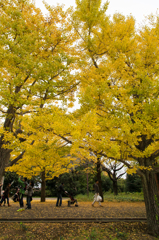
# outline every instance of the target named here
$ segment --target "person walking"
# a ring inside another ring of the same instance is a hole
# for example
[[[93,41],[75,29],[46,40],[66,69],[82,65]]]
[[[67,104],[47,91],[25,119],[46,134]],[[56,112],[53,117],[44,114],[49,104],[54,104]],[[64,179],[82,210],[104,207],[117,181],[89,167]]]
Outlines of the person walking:
[[[0,202],[0,207],[4,201],[4,204],[7,198],[7,203],[9,208],[11,205],[9,203],[9,193],[11,184],[9,183],[7,186],[7,187],[4,192],[2,198]]]
[[[63,187],[64,185],[64,183],[61,183],[57,190],[57,198],[56,207],[63,205],[62,204],[62,194],[63,192],[67,193],[67,191],[65,191]],[[60,204],[59,202],[60,200]]]
[[[31,209],[31,204],[33,192],[33,188],[34,184],[33,181],[30,181],[29,184],[30,185],[28,185],[26,190],[28,190],[27,201],[27,208],[25,209]]]
[[[20,186],[19,195],[19,199],[20,209],[16,210],[19,211],[23,211],[24,209],[24,205],[23,198],[25,191],[27,187],[27,178],[23,178],[23,180],[21,180],[21,175],[18,180],[18,182]]]
[[[104,207],[102,206],[100,201],[97,200],[99,199],[97,199],[99,195],[99,188],[98,183],[99,183],[97,179],[95,183],[93,186],[95,193],[94,197],[94,201],[93,201],[92,205],[94,208],[94,203],[97,202],[99,203],[100,207]]]

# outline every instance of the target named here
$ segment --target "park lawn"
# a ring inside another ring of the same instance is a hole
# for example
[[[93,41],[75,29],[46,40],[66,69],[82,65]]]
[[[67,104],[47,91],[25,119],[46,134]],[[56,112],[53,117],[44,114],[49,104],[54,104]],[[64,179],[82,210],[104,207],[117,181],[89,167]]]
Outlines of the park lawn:
[[[104,201],[113,202],[121,202],[125,201],[130,202],[135,202],[144,201],[144,199],[143,192],[139,193],[138,192],[132,193],[127,193],[123,192],[119,193],[116,197],[113,193],[107,192],[105,193],[104,194]],[[89,196],[80,194],[74,197],[80,202],[81,201],[83,202],[92,201],[94,196],[94,193],[89,193]]]
[[[119,193],[116,197],[113,193],[107,192],[108,193],[104,193],[104,201],[107,202],[144,202],[144,197],[142,192],[140,193],[124,193],[126,192]],[[81,194],[75,196],[74,198],[76,198],[80,203],[83,202],[93,202],[94,197],[94,193],[89,193],[89,196]],[[56,202],[56,197],[47,197],[46,200],[47,204],[48,203]],[[36,203],[40,202],[39,197],[33,197],[34,202],[36,202]],[[70,198],[64,196],[63,198],[63,202],[70,200]]]
[[[40,240],[81,240],[102,240],[106,239],[111,240],[156,240],[159,238],[149,235],[147,230],[146,223],[126,223],[122,222],[110,223],[21,223],[11,223],[0,223],[0,239],[3,240],[9,239],[8,240],[14,239],[19,240],[35,240],[33,239]]]
[[[123,192],[119,193],[116,197],[113,193],[107,192],[105,193],[104,194],[104,201],[109,202],[140,202],[144,201],[144,199],[143,192],[138,193],[138,192],[133,193],[127,192],[128,193]],[[94,193],[89,193],[89,195],[88,197],[85,193],[84,195],[82,194],[77,195],[73,198],[75,198],[80,202],[89,202],[93,201],[94,195]],[[63,196],[63,200],[69,200],[69,197]],[[51,199],[53,198],[51,197],[47,197],[47,202]],[[33,197],[35,202],[36,199],[39,199],[39,197]],[[56,199],[56,197],[53,197],[54,198]],[[52,201],[54,200],[50,200]]]

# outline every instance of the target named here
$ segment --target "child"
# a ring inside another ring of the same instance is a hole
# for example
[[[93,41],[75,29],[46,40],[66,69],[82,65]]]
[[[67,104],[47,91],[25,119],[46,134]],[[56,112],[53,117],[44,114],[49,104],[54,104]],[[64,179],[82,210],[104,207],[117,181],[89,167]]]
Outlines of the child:
[[[5,205],[5,199],[7,199],[7,201],[8,207],[12,206],[9,204],[9,193],[11,184],[9,183],[7,186],[7,187],[4,192],[1,200],[0,205],[0,207],[3,202],[4,202]]]
[[[33,189],[34,183],[31,181],[30,181],[28,186],[27,187],[28,192],[27,199],[27,208],[25,209],[31,209],[31,203],[32,199]]]

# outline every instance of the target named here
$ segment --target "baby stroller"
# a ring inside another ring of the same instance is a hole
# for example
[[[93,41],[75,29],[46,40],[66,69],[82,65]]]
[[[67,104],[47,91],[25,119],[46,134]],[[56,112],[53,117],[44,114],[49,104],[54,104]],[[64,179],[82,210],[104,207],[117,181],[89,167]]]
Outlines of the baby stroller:
[[[75,207],[78,207],[78,204],[77,199],[74,198],[72,193],[68,193],[67,191],[66,195],[71,199],[69,200],[68,201],[68,207],[70,207],[72,203],[73,205],[75,202]]]
[[[15,202],[19,201],[19,188],[17,188],[17,190],[15,194],[13,195],[11,199]]]

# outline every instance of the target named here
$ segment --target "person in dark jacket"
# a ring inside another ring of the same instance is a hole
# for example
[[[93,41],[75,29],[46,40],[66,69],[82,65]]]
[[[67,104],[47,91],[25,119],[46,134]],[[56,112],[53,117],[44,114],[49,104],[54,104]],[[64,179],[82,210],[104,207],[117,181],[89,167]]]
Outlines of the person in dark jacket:
[[[102,207],[101,202],[97,200],[97,198],[99,194],[99,188],[98,183],[99,183],[97,179],[94,185],[93,185],[95,193],[94,197],[94,201],[93,201],[92,205],[94,208],[94,203],[97,202],[98,202],[101,207]]]
[[[1,200],[0,205],[0,207],[2,203],[6,201],[4,200],[7,199],[7,201],[8,207],[12,206],[9,204],[9,193],[11,184],[9,183],[7,186],[7,187],[4,192]]]
[[[33,181],[30,181],[28,186],[27,187],[28,192],[27,199],[27,208],[25,209],[31,209],[31,204],[33,192],[33,188],[34,184]]]
[[[56,207],[63,205],[62,204],[62,194],[63,192],[67,193],[67,191],[65,191],[63,187],[64,185],[64,183],[61,183],[57,190],[57,198]],[[60,199],[60,204],[59,202]]]

